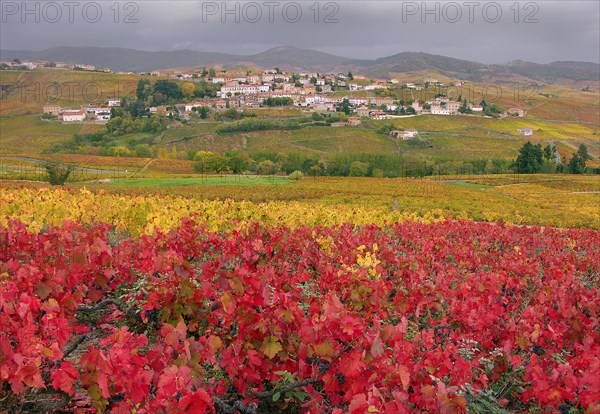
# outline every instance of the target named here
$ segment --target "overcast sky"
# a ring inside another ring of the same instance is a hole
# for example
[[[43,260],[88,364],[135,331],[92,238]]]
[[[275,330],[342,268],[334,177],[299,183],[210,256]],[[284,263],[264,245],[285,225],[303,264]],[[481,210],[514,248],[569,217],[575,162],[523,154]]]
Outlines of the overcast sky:
[[[168,1],[150,1],[120,2],[117,14],[114,0],[78,1],[69,6],[64,1],[28,1],[26,11],[21,1],[0,0],[2,8],[2,23],[0,27],[0,48],[38,50],[59,46],[84,46],[125,47],[146,50],[190,49],[241,54],[252,54],[275,46],[286,45],[315,49],[347,57],[372,59],[405,51],[420,51],[488,63],[502,63],[517,59],[546,63],[558,60],[600,61],[600,1],[558,1],[544,0],[531,2],[499,1],[414,2],[408,1],[295,1],[258,0],[254,2]]]

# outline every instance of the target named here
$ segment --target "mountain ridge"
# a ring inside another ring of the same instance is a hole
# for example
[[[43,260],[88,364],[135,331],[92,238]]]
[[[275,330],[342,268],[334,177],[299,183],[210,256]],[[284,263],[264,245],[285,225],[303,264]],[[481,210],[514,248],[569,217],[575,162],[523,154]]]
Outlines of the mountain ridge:
[[[222,66],[226,68],[240,65],[255,66],[263,68],[279,67],[285,70],[301,71],[336,72],[356,71],[371,77],[382,78],[390,78],[393,74],[427,70],[440,73],[447,77],[475,81],[481,81],[499,74],[520,76],[546,83],[551,83],[560,78],[577,81],[586,80],[600,81],[600,64],[590,62],[566,61],[556,61],[547,64],[516,60],[502,64],[485,64],[468,60],[422,52],[407,51],[374,59],[361,59],[349,58],[311,49],[306,49],[290,46],[277,46],[251,55],[240,55],[225,53],[184,49],[169,51],[148,51],[117,47],[72,47],[63,46],[37,51],[15,50],[0,50],[0,60],[13,59],[59,61],[94,65],[98,68],[108,67],[116,71],[136,72],[182,68],[194,68],[208,66]]]

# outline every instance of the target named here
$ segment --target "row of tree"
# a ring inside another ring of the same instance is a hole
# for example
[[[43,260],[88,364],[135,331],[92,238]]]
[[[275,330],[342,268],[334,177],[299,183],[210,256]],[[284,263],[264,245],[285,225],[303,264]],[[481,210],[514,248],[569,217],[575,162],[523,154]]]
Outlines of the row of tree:
[[[330,154],[325,158],[315,155],[293,152],[284,153],[268,152],[243,152],[233,151],[222,154],[205,151],[189,154],[189,158],[195,161],[195,167],[198,172],[205,173],[230,173],[289,174],[295,171],[299,171],[310,176],[356,176],[379,177],[410,177],[438,175],[465,175],[487,173],[506,173],[511,172],[511,161],[500,159],[483,159],[466,162],[452,161],[427,162],[423,161],[409,161],[400,155],[392,154]]]
[[[181,102],[184,98],[188,100],[199,98],[203,98],[216,97],[221,85],[207,82],[186,82],[182,84],[175,82],[161,79],[155,81],[153,85],[146,77],[138,80],[136,91],[136,96],[137,100],[150,106],[163,105],[172,105]]]
[[[578,150],[573,154],[568,162],[564,156],[561,161],[554,145],[548,144],[542,149],[542,145],[539,143],[534,145],[528,140],[519,150],[519,154],[514,162],[514,166],[517,173],[528,174],[541,173],[539,172],[551,173],[556,172],[560,173],[567,172],[573,174],[582,174],[588,172],[587,161],[592,159],[588,152],[587,148],[584,144],[580,144]]]

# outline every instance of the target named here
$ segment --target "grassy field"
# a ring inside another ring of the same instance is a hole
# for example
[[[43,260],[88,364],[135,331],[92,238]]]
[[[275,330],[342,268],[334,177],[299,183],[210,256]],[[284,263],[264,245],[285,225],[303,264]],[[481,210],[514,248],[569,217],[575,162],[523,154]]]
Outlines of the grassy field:
[[[461,187],[476,189],[491,188],[493,187],[488,185],[468,182],[449,182],[450,185]]]
[[[43,106],[48,102],[56,103],[64,107],[72,107],[76,108],[84,104],[101,102],[111,97],[120,97],[130,95],[135,95],[136,86],[140,75],[129,75],[82,71],[40,69],[20,72],[0,71],[0,83],[11,86],[11,92],[0,101],[0,112],[3,116],[19,114],[42,114]]]
[[[0,118],[0,154],[22,154],[31,153],[38,154],[51,148],[53,144],[64,142],[72,138],[75,133],[88,133],[98,131],[104,127],[100,125],[88,124],[63,124],[58,121],[52,121],[42,120],[39,115],[24,115],[22,116],[12,116]]]

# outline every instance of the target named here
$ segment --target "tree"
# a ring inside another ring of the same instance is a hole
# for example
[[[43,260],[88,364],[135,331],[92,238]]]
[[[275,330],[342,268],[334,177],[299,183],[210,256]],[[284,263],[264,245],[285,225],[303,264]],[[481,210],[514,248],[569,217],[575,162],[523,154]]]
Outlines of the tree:
[[[293,105],[293,99],[289,97],[269,97],[263,101],[263,104],[267,106],[288,106]]]
[[[358,161],[353,161],[351,165],[349,171],[349,175],[353,177],[362,177],[366,176],[368,169],[368,164]]]
[[[578,149],[577,154],[583,159],[584,163],[592,159],[587,150],[587,148],[584,144],[580,144],[579,148]]]
[[[318,84],[317,83],[317,78],[313,76],[312,78],[311,76],[310,83],[312,83],[314,85]]]
[[[213,78],[214,77],[216,76],[216,72],[214,68],[210,68],[209,71],[209,77]]]
[[[553,155],[553,147],[548,144],[544,147],[543,154],[545,160],[549,161],[552,159]]]
[[[127,100],[123,100],[123,106],[122,104],[123,111],[130,113],[132,118],[138,118],[143,116],[147,114],[146,108],[144,104],[141,100],[137,100],[133,102],[128,102]]]
[[[262,160],[257,166],[257,172],[262,175],[267,175],[276,173],[275,172],[275,164],[270,160]]]
[[[196,171],[203,173],[212,172],[220,173],[228,171],[229,166],[229,160],[227,157],[207,151],[198,151],[194,157],[194,161],[197,161],[194,165]]]
[[[198,111],[201,119],[206,119],[210,110],[211,109],[207,106],[201,106]]]
[[[163,102],[164,98],[164,96],[161,92],[157,92],[153,94],[153,100],[155,104],[159,104]]]
[[[139,144],[134,147],[135,154],[137,157],[148,158],[152,158],[154,154],[154,152],[152,148],[147,144]]]
[[[166,80],[157,80],[154,85],[154,93],[160,93],[163,95],[163,99],[167,100],[171,99],[172,100],[177,100],[181,99],[183,95],[181,89],[177,83]]]
[[[242,173],[246,170],[247,170],[249,165],[249,161],[247,157],[245,157],[238,155],[234,155],[229,158],[229,167],[232,171],[233,173],[238,174]]]
[[[571,158],[568,165],[569,171],[572,174],[582,174],[585,172],[586,164],[582,157],[577,153],[575,153]]]
[[[530,174],[539,172],[541,170],[543,163],[543,158],[541,144],[534,145],[528,140],[519,150],[519,154],[515,162],[515,167],[518,173],[525,174]]]
[[[351,71],[349,71],[347,75],[348,79],[352,80],[354,79],[353,75]]]
[[[54,162],[47,162],[43,165],[48,175],[47,180],[51,185],[64,185],[64,184],[73,170],[73,166],[68,166]]]
[[[136,96],[138,100],[142,101],[146,101],[150,96],[152,92],[152,89],[150,85],[150,81],[147,79],[142,78],[138,80],[138,82],[136,92]]]
[[[190,98],[194,95],[195,89],[195,84],[192,82],[186,82],[181,86],[181,90],[184,96],[188,98]]]
[[[303,178],[304,174],[300,171],[299,170],[295,170],[287,177],[292,180],[299,181]]]
[[[345,98],[344,98],[341,104],[336,107],[336,111],[346,113],[344,114],[349,115],[351,112],[350,102],[349,99]]]
[[[581,174],[585,173],[586,169],[586,165],[587,161],[591,159],[591,157],[587,151],[587,147],[583,144],[581,144],[578,149],[578,150],[571,158],[568,165],[568,169],[570,173],[575,174]]]

